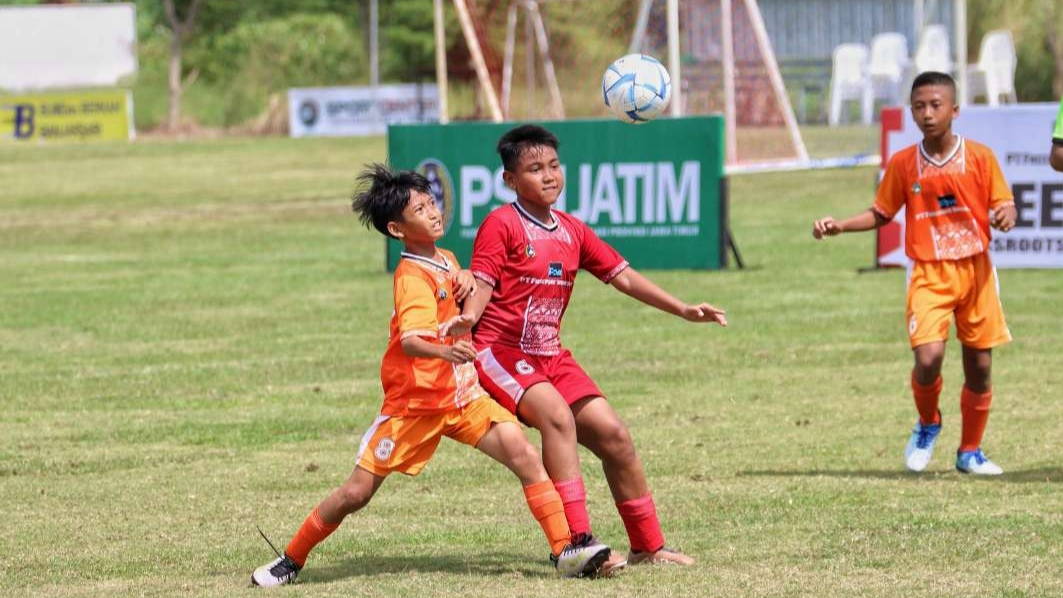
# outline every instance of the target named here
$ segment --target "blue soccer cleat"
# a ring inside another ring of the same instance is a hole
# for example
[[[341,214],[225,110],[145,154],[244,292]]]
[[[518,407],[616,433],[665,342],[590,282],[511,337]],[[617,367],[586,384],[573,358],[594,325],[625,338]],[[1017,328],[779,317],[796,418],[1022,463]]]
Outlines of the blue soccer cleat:
[[[925,470],[932,457],[934,445],[941,431],[941,424],[923,424],[917,420],[905,450],[905,465],[911,472],[921,472]]]
[[[957,452],[956,469],[962,473],[978,475],[1002,475],[1003,469],[988,459],[984,454],[980,448],[972,451]]]

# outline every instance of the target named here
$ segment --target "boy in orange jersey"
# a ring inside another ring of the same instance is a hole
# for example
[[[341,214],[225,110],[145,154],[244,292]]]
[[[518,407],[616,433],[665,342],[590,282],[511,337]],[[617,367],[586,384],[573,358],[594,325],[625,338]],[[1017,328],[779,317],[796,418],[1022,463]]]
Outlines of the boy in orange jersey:
[[[434,245],[444,232],[442,219],[425,178],[414,172],[392,172],[383,165],[371,165],[358,179],[365,185],[352,202],[363,223],[405,243],[405,250],[394,274],[394,310],[390,326],[390,338],[380,371],[385,397],[381,412],[363,436],[351,477],[315,507],[279,558],[253,571],[252,584],[268,588],[293,582],[312,548],[329,536],[348,515],[364,507],[392,471],[416,476],[430,459],[443,435],[474,447],[508,467],[522,481],[528,505],[549,540],[554,566],[567,578],[597,574],[612,551],[598,543],[572,546],[563,505],[534,447],[528,441],[515,417],[489,398],[479,384],[473,362],[476,354],[470,339],[440,336],[439,325],[459,314],[458,302],[476,291],[470,272],[461,270],[453,254]]]
[[[985,457],[980,447],[992,397],[990,380],[992,349],[1011,340],[998,295],[998,281],[988,253],[991,226],[1005,232],[1013,228],[1017,215],[1012,194],[991,149],[953,133],[951,123],[959,112],[954,81],[948,74],[927,71],[914,80],[910,98],[913,119],[925,137],[921,143],[898,152],[890,159],[872,208],[840,222],[828,217],[814,222],[814,238],[878,228],[889,222],[903,206],[906,210],[906,253],[912,261],[907,298],[907,325],[915,360],[911,384],[919,416],[905,451],[906,468],[917,473],[927,467],[942,424],[937,402],[942,388],[941,369],[950,322],[954,318],[962,348],[965,382],[961,394],[962,432],[955,467],[964,474],[999,475],[1003,470]]]

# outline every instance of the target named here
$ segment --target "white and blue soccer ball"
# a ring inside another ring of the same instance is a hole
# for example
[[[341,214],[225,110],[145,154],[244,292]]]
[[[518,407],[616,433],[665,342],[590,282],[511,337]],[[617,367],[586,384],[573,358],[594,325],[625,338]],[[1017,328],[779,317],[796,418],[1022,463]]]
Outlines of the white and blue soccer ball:
[[[602,90],[605,105],[622,121],[637,124],[649,122],[659,115],[668,105],[672,91],[669,73],[661,63],[653,57],[642,54],[629,54],[618,59],[607,68],[602,79]]]

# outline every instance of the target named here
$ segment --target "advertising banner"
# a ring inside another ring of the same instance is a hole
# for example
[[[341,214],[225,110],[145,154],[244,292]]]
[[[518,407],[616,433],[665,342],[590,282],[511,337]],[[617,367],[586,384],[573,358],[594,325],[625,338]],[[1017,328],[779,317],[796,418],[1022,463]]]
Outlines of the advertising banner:
[[[136,11],[132,3],[26,6],[0,6],[0,90],[19,93],[48,89],[116,86],[137,73]]]
[[[567,182],[555,208],[579,217],[638,268],[671,269],[712,269],[725,267],[726,202],[723,196],[723,117],[709,116],[677,119],[664,118],[639,127],[613,120],[558,121],[541,123],[560,139],[559,155]],[[468,123],[443,125],[397,126],[389,127],[389,161],[394,168],[415,169],[428,177],[445,220],[446,233],[439,245],[455,252],[464,267],[468,265],[475,236],[480,223],[491,210],[516,200],[514,192],[503,184],[503,168],[495,149],[499,138],[515,124]],[[394,269],[402,244],[388,240],[388,269]]]
[[[293,88],[288,90],[290,137],[319,136],[353,136],[384,135],[389,124],[438,122],[438,87],[434,84],[397,84],[372,87]]]
[[[7,96],[0,95],[0,142],[21,141],[75,141],[128,140],[134,137],[131,93],[126,90],[105,90],[101,91]]]
[[[990,251],[994,265],[1005,268],[1063,268],[1063,175],[1050,169],[1048,157],[1052,144],[1052,134],[1059,104],[1013,104],[999,107],[965,106],[953,124],[954,132],[979,142],[992,149],[1014,194],[1018,216],[1015,228],[1007,233],[993,230]],[[885,108],[882,114],[882,173],[890,156],[906,147],[921,141],[922,135],[913,121],[909,110],[900,108]],[[906,266],[909,261],[904,251],[904,214],[903,209],[890,224],[877,231],[877,266]]]

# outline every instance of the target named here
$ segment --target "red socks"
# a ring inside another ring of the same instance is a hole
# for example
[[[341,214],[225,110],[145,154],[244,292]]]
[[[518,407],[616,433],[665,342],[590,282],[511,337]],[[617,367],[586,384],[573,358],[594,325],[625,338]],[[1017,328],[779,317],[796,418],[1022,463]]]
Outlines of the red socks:
[[[590,532],[589,516],[587,512],[585,487],[581,477],[568,480],[554,482],[554,486],[560,496],[570,531],[573,537],[581,534]]]
[[[990,405],[992,401],[992,389],[982,394],[975,393],[964,386],[961,393],[961,403],[962,425],[961,442],[959,452],[973,451],[979,448],[981,443],[988,420]]]
[[[616,505],[629,537],[630,547],[633,552],[654,552],[661,549],[664,545],[664,539],[651,493],[642,497],[620,503]]]
[[[309,552],[338,528],[339,524],[328,524],[321,519],[319,508],[315,508],[304,522],[285,550],[285,554],[301,567],[305,564]]]
[[[939,402],[939,398],[943,384],[943,379],[939,376],[935,382],[928,386],[920,385],[912,374],[911,385],[916,407],[919,413],[919,422],[925,425],[937,424],[941,423],[940,413],[938,408]]]

